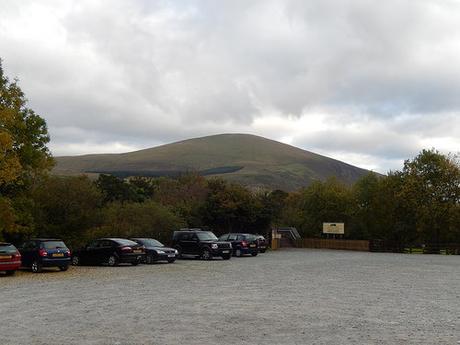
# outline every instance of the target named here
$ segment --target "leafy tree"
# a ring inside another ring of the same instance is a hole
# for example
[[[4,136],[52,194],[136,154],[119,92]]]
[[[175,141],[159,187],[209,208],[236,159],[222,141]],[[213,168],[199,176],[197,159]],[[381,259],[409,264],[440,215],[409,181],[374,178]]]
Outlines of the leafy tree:
[[[51,177],[45,180],[36,187],[32,194],[35,206],[34,211],[34,216],[36,224],[36,231],[37,235],[63,238],[72,245],[77,245],[84,241],[84,235],[87,230],[100,224],[100,208],[102,204],[102,194],[88,177],[84,176],[78,177]]]
[[[123,237],[153,237],[167,243],[171,240],[173,231],[185,225],[183,220],[172,212],[169,208],[152,201],[147,201],[143,203],[117,202],[108,204],[103,208],[101,225],[91,229],[87,232],[87,236],[92,237],[108,236]]]
[[[121,179],[111,175],[101,174],[96,181],[96,185],[100,190],[103,194],[105,204],[106,203],[117,201],[124,202],[139,202],[144,201],[145,193],[138,188],[135,184],[131,184]]]
[[[412,160],[405,161],[403,170],[399,173],[403,182],[400,194],[407,202],[409,206],[414,212],[414,221],[419,238],[424,242],[435,243],[446,241],[449,239],[449,231],[454,227],[458,227],[460,224],[454,224],[455,216],[457,210],[460,202],[460,166],[454,157],[445,156],[434,150],[423,150],[419,155]]]
[[[5,76],[0,59],[0,203],[2,207],[2,219],[0,223],[0,236],[13,237],[21,233],[31,233],[33,229],[33,220],[30,214],[30,207],[25,206],[31,203],[27,199],[27,194],[32,186],[51,169],[54,162],[46,145],[50,141],[45,120],[28,108],[26,99],[16,80],[12,82]]]

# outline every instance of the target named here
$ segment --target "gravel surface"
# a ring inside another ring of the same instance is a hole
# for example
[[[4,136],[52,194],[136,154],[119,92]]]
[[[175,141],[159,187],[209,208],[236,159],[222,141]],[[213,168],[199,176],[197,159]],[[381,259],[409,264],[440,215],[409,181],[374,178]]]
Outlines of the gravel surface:
[[[460,256],[385,254],[324,250],[292,249],[265,253],[258,256],[208,262],[197,260],[182,260],[172,264],[108,267],[72,267],[66,272],[50,270],[41,274],[19,271],[15,277],[0,277],[0,344],[121,344],[335,344],[460,344]]]

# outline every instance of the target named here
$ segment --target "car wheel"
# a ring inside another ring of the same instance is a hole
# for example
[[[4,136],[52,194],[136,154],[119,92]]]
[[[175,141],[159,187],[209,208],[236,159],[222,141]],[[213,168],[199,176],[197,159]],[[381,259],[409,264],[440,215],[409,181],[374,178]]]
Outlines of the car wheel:
[[[258,252],[252,252],[251,255],[255,257],[256,256],[258,255]]]
[[[62,271],[67,271],[69,267],[68,265],[63,265],[65,266],[61,266],[58,268]]]
[[[222,256],[223,260],[229,260],[231,257],[231,255],[224,255]]]
[[[31,267],[32,272],[35,273],[40,273],[42,270],[42,265],[37,261],[33,261]]]
[[[204,260],[210,260],[212,259],[212,255],[210,251],[208,250],[210,249],[204,249],[201,255],[201,258]]]
[[[153,255],[150,254],[146,256],[146,263],[148,264],[152,264],[154,262]]]
[[[108,266],[112,266],[111,267],[119,265],[118,264],[118,260],[115,255],[111,255],[111,257],[110,255],[107,261]]]
[[[6,276],[12,276],[16,273],[15,272],[14,270],[9,270],[11,271],[7,271],[5,272]]]
[[[242,253],[241,254],[241,249],[236,249],[235,252],[235,256],[237,257],[241,257]]]
[[[173,259],[169,259],[167,260],[169,264],[170,263],[174,263],[176,259],[175,258]]]
[[[266,251],[266,249],[264,249],[259,251],[262,253],[265,253]]]
[[[80,260],[79,256],[73,256],[72,259],[72,265],[76,266],[80,265]]]

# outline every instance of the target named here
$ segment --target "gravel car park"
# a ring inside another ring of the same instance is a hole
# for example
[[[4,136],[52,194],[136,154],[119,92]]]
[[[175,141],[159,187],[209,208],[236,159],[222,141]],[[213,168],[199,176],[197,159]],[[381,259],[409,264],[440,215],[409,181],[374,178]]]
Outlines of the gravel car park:
[[[148,344],[414,344],[457,344],[460,340],[460,264],[458,256],[386,254],[324,250],[293,249],[266,252],[266,255],[230,260],[217,259],[212,262],[192,259],[179,261],[172,265],[148,265],[112,267],[70,267],[67,272],[48,271],[38,276],[26,271],[19,272],[13,277],[0,277],[0,308],[2,316],[0,331],[2,345],[33,344],[111,344],[127,345]]]

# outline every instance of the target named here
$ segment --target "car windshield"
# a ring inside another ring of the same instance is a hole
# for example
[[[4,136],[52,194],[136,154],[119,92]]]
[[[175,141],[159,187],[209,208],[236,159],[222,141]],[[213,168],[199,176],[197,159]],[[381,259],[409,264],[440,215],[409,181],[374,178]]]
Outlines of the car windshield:
[[[16,252],[16,248],[12,245],[0,245],[0,254],[15,254]]]
[[[147,247],[164,247],[164,245],[160,242],[154,239],[143,239],[138,241],[143,245]]]
[[[67,248],[63,241],[47,241],[42,243],[44,244],[42,245],[44,249],[48,249]]]
[[[198,232],[197,235],[200,240],[203,241],[204,241],[210,240],[215,241],[219,239],[211,232]]]
[[[135,242],[130,240],[124,239],[115,239],[116,242],[121,245],[128,246],[134,246],[139,244]]]

